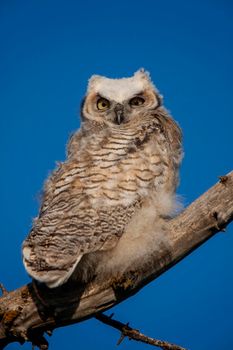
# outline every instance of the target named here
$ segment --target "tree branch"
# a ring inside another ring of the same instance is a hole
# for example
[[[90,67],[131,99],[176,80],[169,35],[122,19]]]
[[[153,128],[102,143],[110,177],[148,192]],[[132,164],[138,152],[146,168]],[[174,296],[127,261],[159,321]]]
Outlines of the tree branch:
[[[138,341],[143,342],[150,345],[158,347],[164,350],[188,350],[184,348],[168,342],[155,339],[147,336],[141,333],[137,330],[132,328],[127,324],[124,324],[116,320],[112,319],[112,316],[107,316],[103,314],[96,314],[95,318],[104,323],[120,331],[121,332],[121,336],[117,344],[118,346],[122,342],[125,337],[127,337],[131,340],[132,339]]]
[[[68,284],[56,289],[50,289],[38,285],[36,290],[31,283],[9,293],[4,292],[0,300],[0,350],[13,341],[31,341],[42,348],[46,348],[46,341],[43,336],[43,332],[49,332],[55,328],[79,322],[94,316],[98,313],[108,309],[136,293],[140,289],[179,261],[216,233],[223,230],[233,220],[233,172],[225,176],[220,177],[220,182],[211,188],[175,218],[168,221],[167,226],[166,244],[156,247],[156,252],[149,254],[143,262],[139,259],[134,265],[134,269],[129,270],[120,275],[112,275],[102,281],[97,279],[87,285],[72,286]]]

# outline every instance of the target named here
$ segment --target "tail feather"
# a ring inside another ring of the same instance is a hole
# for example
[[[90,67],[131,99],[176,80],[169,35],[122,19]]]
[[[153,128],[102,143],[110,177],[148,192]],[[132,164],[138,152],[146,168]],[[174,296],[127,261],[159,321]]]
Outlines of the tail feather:
[[[23,247],[23,262],[26,270],[31,277],[38,281],[46,284],[50,288],[54,288],[58,287],[67,282],[69,278],[70,278],[82,257],[80,254],[75,260],[62,262],[56,261],[56,264],[49,264],[45,257],[41,257],[35,256],[34,252],[28,247]]]

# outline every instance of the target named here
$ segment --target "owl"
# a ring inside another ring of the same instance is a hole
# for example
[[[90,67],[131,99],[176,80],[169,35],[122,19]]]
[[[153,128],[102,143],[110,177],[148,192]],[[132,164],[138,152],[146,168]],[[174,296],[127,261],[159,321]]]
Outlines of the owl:
[[[177,124],[162,105],[162,99],[152,82],[149,73],[141,69],[128,78],[112,79],[96,75],[90,78],[86,94],[81,106],[81,127],[68,141],[66,160],[58,165],[45,184],[39,215],[34,221],[32,229],[23,244],[23,261],[28,274],[34,279],[52,288],[58,287],[69,281],[88,282],[99,276],[123,270],[134,265],[137,259],[142,259],[161,242],[165,233],[162,228],[163,222],[173,211],[175,204],[175,192],[178,182],[179,166],[182,158],[181,131]]]

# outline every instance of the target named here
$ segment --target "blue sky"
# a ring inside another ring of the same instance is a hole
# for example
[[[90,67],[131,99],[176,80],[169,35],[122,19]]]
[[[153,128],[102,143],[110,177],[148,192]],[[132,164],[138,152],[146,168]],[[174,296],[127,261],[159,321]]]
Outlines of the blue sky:
[[[85,91],[88,78],[94,73],[114,77],[130,76],[137,68],[144,67],[150,71],[153,80],[164,97],[164,103],[183,129],[185,156],[181,170],[181,183],[178,191],[184,198],[185,206],[216,182],[219,175],[224,175],[232,169],[232,132],[233,128],[232,107],[233,77],[233,4],[231,0],[169,0],[119,1],[23,0],[0,0],[0,91],[1,169],[0,173],[1,185],[0,213],[1,217],[0,280],[10,291],[30,281],[21,263],[21,243],[29,231],[33,217],[37,215],[40,191],[44,180],[55,166],[55,162],[64,159],[66,142],[70,133],[80,126],[79,105]],[[233,230],[231,225],[225,233],[218,234],[169,271],[131,298],[113,309],[115,317],[130,324],[148,335],[174,342],[193,350],[223,350],[233,348],[232,318],[233,310]],[[95,320],[56,330],[50,341],[50,350],[70,349],[115,349],[118,333]],[[126,340],[120,345],[122,349],[148,349],[146,345]],[[11,344],[7,349],[20,349],[18,344]],[[23,349],[32,349],[28,343]]]

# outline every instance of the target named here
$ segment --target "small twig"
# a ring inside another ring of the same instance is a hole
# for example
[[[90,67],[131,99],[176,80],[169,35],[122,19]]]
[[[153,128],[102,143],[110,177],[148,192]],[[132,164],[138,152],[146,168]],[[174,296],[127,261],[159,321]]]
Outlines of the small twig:
[[[3,296],[5,296],[9,293],[2,283],[0,283],[0,291],[1,291]]]
[[[219,178],[219,182],[223,184],[227,184],[226,183],[228,180],[228,176],[226,175],[222,176],[217,177]]]
[[[123,341],[124,337],[138,341],[140,341],[153,346],[159,347],[164,350],[188,350],[184,348],[174,344],[169,343],[165,341],[155,339],[147,336],[141,333],[137,330],[132,328],[128,324],[123,324],[122,322],[112,319],[112,317],[101,313],[95,316],[95,318],[104,323],[115,328],[121,332],[121,335],[119,340],[117,344],[118,345]]]

